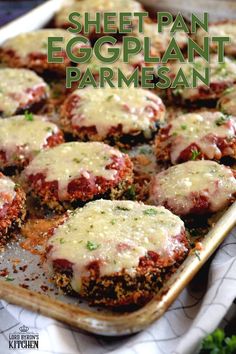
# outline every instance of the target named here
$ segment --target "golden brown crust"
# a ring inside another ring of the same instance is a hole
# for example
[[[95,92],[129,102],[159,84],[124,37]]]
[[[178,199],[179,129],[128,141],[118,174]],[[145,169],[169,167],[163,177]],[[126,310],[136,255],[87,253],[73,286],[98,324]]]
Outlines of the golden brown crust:
[[[28,176],[26,182],[28,185],[28,193],[35,199],[39,199],[40,203],[47,206],[51,209],[55,209],[60,212],[69,209],[77,207],[78,205],[82,205],[89,201],[102,197],[107,199],[119,199],[133,182],[133,165],[128,155],[124,155],[123,160],[120,166],[117,170],[118,172],[116,179],[111,181],[105,179],[100,177],[95,177],[95,179],[90,181],[83,177],[72,180],[68,185],[68,196],[66,200],[59,200],[58,193],[58,185],[57,181],[51,182],[46,182],[44,175],[40,172],[33,176]]]
[[[25,207],[26,197],[25,193],[20,187],[16,187],[16,195],[12,203],[4,205],[0,210],[0,245],[4,245],[7,241],[12,235],[13,231],[18,229],[21,225],[26,215],[26,205]]]
[[[136,270],[136,275],[132,277],[124,271],[108,276],[99,276],[99,265],[94,261],[88,268],[90,276],[82,278],[81,292],[77,295],[72,289],[70,284],[73,273],[71,264],[65,260],[61,261],[59,260],[54,262],[54,280],[58,287],[62,288],[67,293],[72,293],[88,300],[91,304],[104,306],[119,310],[131,310],[141,306],[148,302],[153,296],[162,286],[163,284],[182,262],[187,255],[189,247],[188,241],[186,237],[185,231],[182,231],[178,238],[182,243],[184,247],[180,250],[176,249],[174,258],[168,261],[164,265],[160,260],[158,254],[152,251],[148,252],[147,256],[141,258],[137,269]]]

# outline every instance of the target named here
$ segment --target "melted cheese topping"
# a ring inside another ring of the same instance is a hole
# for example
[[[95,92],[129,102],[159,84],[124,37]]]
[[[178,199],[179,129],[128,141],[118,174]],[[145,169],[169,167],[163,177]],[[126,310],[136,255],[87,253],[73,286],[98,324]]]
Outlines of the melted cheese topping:
[[[35,157],[25,170],[26,175],[35,175],[40,172],[46,174],[46,182],[58,181],[58,192],[60,200],[65,200],[67,196],[67,188],[70,181],[82,177],[87,179],[94,178],[94,176],[101,176],[108,180],[114,180],[118,172],[116,169],[107,169],[106,167],[113,162],[112,157],[116,156],[122,159],[123,155],[116,149],[102,143],[86,143],[73,142],[69,143],[65,143],[40,153]]]
[[[225,91],[221,97],[218,102],[218,107],[223,113],[236,116],[236,85],[233,85],[235,86],[231,87]]]
[[[48,244],[53,246],[48,257],[50,261],[61,259],[65,259],[73,264],[73,273],[72,286],[75,291],[79,292],[81,283],[81,277],[90,275],[86,268],[92,261],[99,261],[100,267],[100,275],[114,275],[114,273],[124,270],[132,276],[136,275],[136,268],[139,264],[140,257],[146,256],[148,251],[153,251],[158,253],[164,260],[164,266],[171,260],[167,258],[173,256],[174,251],[179,248],[185,248],[176,237],[182,232],[184,225],[181,220],[163,207],[159,207],[147,206],[141,203],[129,201],[111,201],[99,200],[97,201],[88,203],[85,207],[76,210],[74,214],[70,216],[66,222],[54,231],[54,235],[49,239]]]
[[[9,178],[1,174],[0,179],[0,208],[1,208],[6,204],[11,204],[14,199],[16,195],[15,188],[15,183]]]
[[[19,107],[23,107],[28,105],[29,101],[36,101],[32,93],[33,92],[26,92],[30,90],[35,90],[40,87],[43,87],[45,90],[45,94],[48,92],[48,87],[46,83],[36,74],[32,71],[25,69],[14,69],[2,68],[0,71],[0,112],[2,111],[4,116],[12,116],[16,112]]]
[[[74,38],[75,36],[67,31],[62,29],[43,29],[36,31],[27,33],[23,33],[9,39],[2,46],[4,50],[14,50],[16,54],[22,58],[27,58],[28,55],[32,53],[38,53],[47,55],[48,37],[63,37],[65,42],[59,42],[60,47],[65,51],[66,46],[70,39]]]
[[[196,58],[194,64],[188,63],[180,64],[176,64],[172,65],[172,73],[176,74],[180,68],[181,68],[186,76],[190,83],[192,82],[192,73],[193,67],[204,76],[205,67],[210,67],[210,84],[216,83],[228,82],[232,82],[232,85],[236,80],[236,62],[227,57],[224,58],[225,62],[223,63],[218,63],[218,55],[212,55],[210,64],[205,62],[205,60],[201,58]],[[176,90],[173,90],[174,95],[176,93],[181,95],[185,99],[190,99],[198,94],[199,87],[205,86],[199,79],[197,88],[182,88],[178,86]]]
[[[134,70],[134,67],[144,65],[144,58],[143,54],[140,53],[131,57],[130,58],[130,62],[126,64],[123,60],[123,48],[122,44],[117,44],[113,46],[105,43],[101,48],[100,53],[105,57],[110,57],[111,55],[108,50],[110,48],[118,48],[120,51],[120,58],[116,61],[113,63],[105,63],[98,60],[94,53],[90,61],[85,63],[86,64],[79,64],[79,69],[83,72],[84,72],[89,68],[94,75],[99,74],[99,70],[103,67],[107,67],[111,68],[114,72],[114,79],[117,79],[118,75],[118,71],[117,70],[118,68],[123,72],[125,76],[128,76],[132,74]]]
[[[187,45],[188,41],[188,37],[186,33],[184,32],[178,32],[176,33],[172,36],[170,32],[172,26],[168,26],[164,28],[163,32],[159,33],[158,32],[157,23],[146,23],[148,22],[144,23],[144,29],[143,33],[140,33],[137,27],[132,34],[133,35],[137,37],[143,42],[144,38],[145,37],[149,37],[151,41],[151,47],[154,48],[157,53],[161,53],[165,52],[172,38],[174,37],[179,47],[182,48]]]
[[[44,117],[33,115],[33,120],[31,121],[27,120],[25,116],[19,115],[1,121],[0,130],[0,151],[4,151],[6,153],[6,157],[8,164],[10,161],[14,165],[16,159],[20,159],[31,158],[41,150],[47,144],[47,140],[50,136],[59,132],[58,128],[55,124],[48,122],[46,118]]]
[[[206,111],[198,114],[192,113],[182,115],[171,121],[170,137],[171,141],[171,152],[170,150],[171,161],[173,164],[177,162],[181,152],[193,143],[197,145],[201,151],[208,159],[221,158],[221,152],[216,143],[212,137],[226,138],[229,140],[235,138],[236,126],[236,117],[228,117],[219,112],[210,112]]]
[[[83,13],[86,12],[93,14],[96,12],[109,12],[109,11],[118,13],[123,12],[142,12],[142,6],[136,1],[132,0],[126,1],[128,0],[116,0],[115,2],[112,0],[85,0],[77,2],[64,7],[56,14],[56,22],[57,26],[62,26],[69,22],[68,17],[71,12],[78,12],[81,14],[80,23],[83,24],[84,22],[84,18]],[[117,21],[117,27],[118,25],[118,19]]]
[[[122,129],[125,134],[131,133],[134,131],[142,131],[147,138],[151,137],[152,132],[156,130],[155,123],[157,120],[162,118],[164,114],[164,107],[161,99],[150,91],[137,88],[112,88],[108,87],[101,89],[96,89],[89,87],[82,90],[78,90],[73,93],[78,95],[80,99],[78,103],[71,111],[72,117],[72,125],[78,127],[86,127],[95,126],[99,135],[104,138],[105,138],[111,128],[122,124]]]
[[[153,202],[158,205],[162,205],[167,201],[171,208],[176,214],[183,215],[188,214],[195,205],[195,200],[194,195],[197,196],[202,195],[210,200],[210,211],[215,212],[224,208],[232,197],[236,192],[236,180],[233,175],[232,171],[228,168],[213,161],[201,160],[203,161],[191,161],[174,166],[156,175],[153,181],[150,194]]]
[[[225,53],[227,53],[231,54],[233,51],[235,54],[236,48],[236,21],[229,21],[224,23],[220,23],[210,24],[208,33],[201,28],[199,29],[198,30],[196,35],[197,41],[202,47],[203,45],[203,40],[207,35],[210,37],[230,37],[230,43],[226,44],[225,47]],[[211,47],[213,50],[217,50],[217,46],[216,43],[211,43]]]

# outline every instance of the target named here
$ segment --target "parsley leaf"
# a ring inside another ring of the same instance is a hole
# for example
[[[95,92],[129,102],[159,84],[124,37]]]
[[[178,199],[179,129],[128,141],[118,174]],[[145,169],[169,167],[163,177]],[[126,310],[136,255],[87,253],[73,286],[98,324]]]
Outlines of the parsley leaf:
[[[157,211],[155,209],[152,208],[144,210],[143,214],[146,215],[152,216],[157,215]]]
[[[215,124],[218,126],[220,126],[224,124],[229,120],[230,116],[228,115],[223,115],[215,121]]]
[[[95,243],[91,241],[87,241],[87,242],[86,246],[88,250],[92,251],[95,250],[100,247],[100,245]]]
[[[198,158],[196,157],[200,157],[198,156],[202,153],[196,149],[193,149],[192,151],[191,160],[195,160]]]
[[[115,95],[111,95],[107,97],[106,100],[106,101],[110,101],[114,96]]]
[[[5,277],[5,281],[13,281],[16,279],[14,278],[13,277],[8,275],[8,276]]]
[[[26,110],[24,114],[25,120],[29,121],[33,121],[34,119],[33,113],[31,113],[27,111]]]
[[[125,207],[117,206],[116,208],[117,210],[126,211],[130,211],[130,209]]]

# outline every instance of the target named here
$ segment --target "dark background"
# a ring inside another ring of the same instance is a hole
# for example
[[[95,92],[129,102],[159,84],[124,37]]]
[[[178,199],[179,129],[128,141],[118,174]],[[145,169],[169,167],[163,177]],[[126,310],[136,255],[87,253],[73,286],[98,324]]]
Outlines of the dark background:
[[[0,27],[18,17],[24,14],[38,5],[41,4],[47,0],[22,0],[24,1],[16,0],[0,0]]]

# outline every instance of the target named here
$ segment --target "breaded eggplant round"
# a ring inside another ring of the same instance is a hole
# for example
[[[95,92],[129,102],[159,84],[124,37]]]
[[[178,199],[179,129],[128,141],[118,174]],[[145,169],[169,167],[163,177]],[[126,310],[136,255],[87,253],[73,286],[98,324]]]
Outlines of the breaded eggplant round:
[[[226,115],[220,112],[203,111],[198,113],[190,113],[178,116],[177,118],[172,120],[169,124],[161,129],[156,137],[155,146],[157,159],[161,161],[170,161],[174,164],[190,160],[206,159],[207,160],[219,160],[224,157],[236,158],[236,117]]]
[[[133,140],[138,141],[142,141],[151,139],[158,128],[159,124],[163,121],[165,113],[165,107],[161,99],[156,95],[150,91],[139,88],[112,88],[108,87],[104,88],[96,89],[89,87],[82,90],[76,90],[67,98],[62,107],[61,112],[61,124],[64,131],[84,141],[107,141],[115,143],[119,141],[129,143]]]
[[[219,211],[230,205],[235,200],[236,194],[236,181],[235,176],[230,168],[213,161],[204,160],[200,161],[189,161],[169,168],[159,173],[153,177],[150,186],[150,201],[156,205],[162,205],[177,215],[182,216],[214,213]]]
[[[26,68],[31,69],[39,73],[43,73],[45,71],[51,71],[59,73],[65,73],[66,67],[71,65],[71,62],[66,53],[66,46],[69,41],[75,37],[74,35],[63,29],[42,29],[35,31],[26,33],[22,33],[5,41],[0,49],[0,57],[3,63],[7,64],[9,67],[18,68]],[[63,57],[63,63],[49,63],[47,58],[48,44],[48,37],[62,37],[64,40],[60,44],[61,50],[54,53],[54,57]],[[77,44],[73,47],[73,52],[77,52],[81,45]]]
[[[224,113],[224,114],[236,116],[236,85],[233,86],[225,90],[218,101],[217,105],[218,109]]]
[[[70,13],[74,12],[78,12],[81,16],[79,20],[84,28],[84,13],[87,12],[93,14],[98,12],[102,14],[105,12],[114,12],[118,14],[121,12],[132,12],[130,13],[138,12],[142,12],[143,9],[140,3],[134,0],[128,0],[130,1],[122,0],[115,0],[117,1],[109,0],[84,0],[82,1],[74,2],[67,5],[61,8],[55,17],[55,26],[58,27],[65,28],[72,27],[68,17]],[[89,32],[89,36],[91,40],[100,36],[104,35],[103,30],[99,33],[95,33],[95,28],[90,25]],[[119,35],[119,22],[118,18],[114,25],[108,27],[114,29],[117,33],[111,34],[114,36]],[[132,26],[135,26],[138,21],[136,16],[132,20]]]
[[[236,64],[234,60],[228,57],[224,57],[224,62],[219,64],[218,59],[218,55],[212,55],[210,59],[210,64],[207,63],[203,58],[199,57],[195,58],[195,63],[173,64],[171,66],[171,72],[170,76],[174,78],[181,67],[186,77],[189,78],[190,84],[192,80],[192,73],[194,67],[204,78],[205,74],[205,68],[208,67],[210,68],[210,81],[209,86],[205,85],[198,79],[197,83],[197,87],[193,88],[188,88],[179,86],[175,89],[169,89],[173,99],[176,101],[176,99],[183,104],[209,104],[214,101],[218,99],[225,89],[232,86],[236,81]]]
[[[236,20],[223,20],[225,21],[221,21],[210,23],[208,27],[208,32],[201,28],[199,28],[196,34],[196,40],[199,45],[203,46],[203,41],[205,36],[214,37],[228,37],[230,38],[230,42],[225,44],[224,49],[225,54],[231,56],[236,56]],[[217,48],[218,48],[217,42],[210,42],[210,47],[212,51],[217,52]]]
[[[23,111],[30,109],[31,110],[36,110],[42,106],[45,102],[49,95],[49,90],[48,86],[43,79],[31,70],[24,69],[2,68],[0,70],[0,116],[7,117],[11,116],[15,114],[19,114]]]
[[[99,198],[103,196],[113,199],[119,198],[133,182],[133,166],[129,156],[120,152],[120,151],[105,144],[96,142],[90,143],[72,142],[63,144],[41,152],[34,158],[24,171],[24,175],[29,191],[31,195],[40,199],[41,203],[56,209],[70,208],[75,205],[80,205],[91,200]]]
[[[56,125],[48,121],[46,117],[26,113],[25,115],[13,116],[2,120],[0,126],[0,169],[3,170],[9,167],[15,168],[19,170],[26,166],[38,153],[44,149],[53,147],[64,142],[63,134]]]
[[[114,201],[98,200],[87,205],[66,216],[64,222],[58,227],[50,231],[47,246],[46,258],[49,266],[53,270],[55,283],[61,288],[88,300],[94,304],[117,308],[131,309],[137,306],[145,304],[157,291],[162,285],[164,280],[178,267],[188,253],[188,243],[185,232],[184,224],[181,219],[162,207],[148,206],[141,203],[129,201]]]
[[[0,245],[4,245],[8,239],[12,236],[12,232],[13,232],[20,227],[25,217],[26,212],[25,209],[25,203],[26,197],[24,191],[14,182],[10,178],[5,176],[0,172]]]

